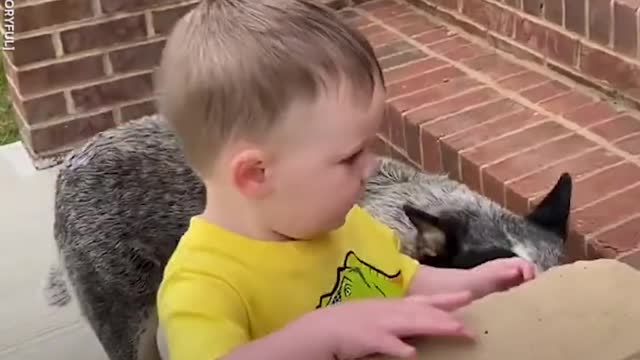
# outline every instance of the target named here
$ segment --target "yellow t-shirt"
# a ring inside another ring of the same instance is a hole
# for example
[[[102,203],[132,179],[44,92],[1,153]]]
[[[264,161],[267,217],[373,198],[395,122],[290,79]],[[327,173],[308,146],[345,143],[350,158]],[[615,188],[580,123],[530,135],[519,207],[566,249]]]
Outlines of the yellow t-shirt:
[[[158,292],[158,309],[160,324],[165,334],[171,360],[212,360],[223,356],[234,348],[275,331],[309,311],[346,300],[360,298],[404,296],[418,265],[416,261],[399,252],[399,244],[391,229],[378,222],[363,209],[354,206],[342,227],[319,238],[301,241],[279,242],[257,241],[240,236],[196,217],[192,218],[190,225],[166,267],[163,281]]]

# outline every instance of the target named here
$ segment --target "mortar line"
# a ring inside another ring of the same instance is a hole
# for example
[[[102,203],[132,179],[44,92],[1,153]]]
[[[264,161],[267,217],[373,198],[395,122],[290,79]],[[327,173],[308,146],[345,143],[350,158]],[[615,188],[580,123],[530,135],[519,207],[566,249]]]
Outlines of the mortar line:
[[[577,90],[575,88],[571,88],[567,90],[547,98],[543,98],[543,99],[537,102],[541,104],[549,101],[554,100],[562,96],[564,96],[570,93],[572,89],[573,90]],[[542,86],[553,82],[553,80],[549,80],[549,81],[544,82],[537,85],[534,87]],[[520,94],[525,91],[521,91],[516,93]],[[588,105],[590,104],[586,104],[584,105]]]
[[[608,122],[613,121],[625,115],[622,114],[619,114],[596,122],[585,127],[590,129],[592,128],[603,125]],[[637,119],[639,123],[640,123],[640,119]]]
[[[548,139],[543,142],[537,143],[536,144],[508,154],[501,157],[492,161],[479,166],[479,168],[481,171],[488,167],[509,159],[520,155],[528,151],[535,150],[535,149],[552,142],[564,139],[569,137],[573,134],[569,133],[570,134],[565,134],[554,137]],[[467,152],[473,148],[464,150]]]
[[[548,169],[553,167],[562,162],[574,160],[580,157],[589,153],[593,152],[599,148],[599,146],[595,146],[582,151],[576,153],[567,157],[554,161],[540,167],[535,170],[527,172],[521,175],[506,181],[504,185],[509,185],[519,181],[527,177]]]
[[[409,75],[409,76],[398,79],[391,82],[387,82],[386,85],[387,87],[394,84],[414,78],[433,71],[440,70],[446,67],[451,65],[447,63],[444,63],[446,64],[433,68],[429,69],[420,73],[413,75]],[[412,65],[416,63],[424,60],[429,59],[428,56],[427,58],[423,58],[401,65],[391,68],[389,69],[392,70],[398,69],[405,66],[407,66]]]
[[[570,136],[570,134],[564,134],[548,140],[542,143],[530,146],[515,152],[510,153],[500,158],[494,160],[488,163],[478,166],[479,178],[481,192],[484,194],[485,190],[484,183],[484,176],[482,176],[485,169],[488,167],[510,158],[515,157],[525,152],[533,149],[544,144]],[[467,152],[481,145],[476,145],[458,153],[458,157],[464,156],[464,153],[469,153]],[[460,173],[462,173],[462,162],[458,161]],[[538,125],[544,121],[542,121],[527,127],[522,130]],[[515,133],[520,132],[520,130],[517,130],[509,133]],[[508,136],[506,134],[500,138]],[[488,141],[484,143],[492,142]]]
[[[63,24],[51,25],[21,33],[17,39],[23,39],[43,35],[50,34],[53,28],[61,32],[68,30],[81,28],[87,26],[104,23],[115,20],[119,20],[125,18],[139,16],[150,10],[150,9],[144,9],[127,12],[116,12],[108,14],[104,14],[99,7],[100,13],[99,15],[93,17],[70,21]],[[153,11],[161,11],[198,3],[200,0],[182,0],[184,1],[174,2],[166,5],[156,6],[151,9]],[[44,3],[50,0],[43,0]],[[89,2],[93,0],[85,0]]]
[[[558,81],[568,86],[574,87],[610,103],[611,107],[619,107],[619,105],[611,103],[611,99],[607,95],[603,95],[600,91],[576,82],[561,74],[551,71],[537,64],[523,60],[510,53],[488,45],[486,40],[466,33],[464,29],[454,24],[448,23],[440,18],[410,4],[412,8],[427,20],[441,25],[446,24],[447,28],[454,29],[460,35],[475,44],[490,49],[508,59],[538,73],[544,72],[548,78]],[[491,35],[505,41],[523,51],[533,54],[530,50],[517,43],[512,41],[512,39],[495,32],[491,32]],[[566,67],[551,59],[546,59],[546,63],[551,63],[562,68],[566,71],[570,71]],[[640,111],[635,110],[627,105],[626,111],[640,116]],[[606,48],[594,43],[589,43],[600,50],[607,50]],[[470,19],[465,17],[464,20],[479,26],[477,23]],[[448,14],[452,13],[441,10]]]
[[[463,45],[462,45],[452,49],[443,52],[442,55],[445,56],[451,53],[462,49],[467,48],[474,46],[479,47],[477,44],[469,42],[471,43]],[[463,59],[463,61],[471,61],[481,57],[491,55],[491,52],[487,53],[482,53],[468,57]],[[521,74],[525,72],[526,71],[522,71],[516,74]],[[508,76],[509,77],[512,75]],[[499,79],[502,80],[504,79]]]
[[[470,151],[470,150],[474,150],[478,147],[483,146],[494,141],[503,139],[504,138],[518,133],[539,125],[545,122],[551,121],[547,118],[543,118],[538,121],[527,125],[521,128],[515,129],[505,133],[493,138],[480,142],[462,150],[458,152],[461,155]]]
[[[427,106],[438,103],[443,100],[460,95],[471,92],[478,89],[483,87],[487,87],[486,85],[479,82],[480,84],[476,86],[468,88],[454,95],[435,102],[433,102],[421,105],[420,106],[405,112],[403,115],[419,110]],[[386,102],[391,102],[406,97],[415,95],[426,90],[429,90],[442,85],[449,84],[440,82],[426,87],[418,90],[388,98]],[[461,78],[455,78],[448,83],[455,82]]]
[[[75,108],[73,112],[69,114],[54,119],[30,125],[30,129],[35,130],[43,129],[52,126],[59,125],[63,124],[80,116],[85,117],[96,115],[107,112],[113,111],[114,106],[120,106],[120,103],[118,103],[105,106],[103,106],[89,110],[90,111],[77,112]],[[69,105],[74,106],[73,102]],[[72,97],[70,101],[73,101]],[[65,90],[65,95],[67,93]]]
[[[477,129],[477,128],[494,123],[508,117],[516,114],[525,110],[526,109],[516,109],[500,114],[488,120],[457,131],[455,130],[451,133],[441,137],[441,140],[445,141],[450,138],[458,135],[464,132]],[[504,99],[497,99],[492,102],[498,102]],[[546,119],[541,119],[538,124]]]
[[[405,37],[408,42],[412,43],[426,53],[441,60],[446,61],[458,67],[468,74],[478,79],[495,88],[500,92],[540,113],[552,118],[561,125],[583,136],[588,139],[601,145],[611,152],[630,161],[639,166],[640,166],[640,160],[629,156],[629,154],[614,146],[601,137],[557,115],[550,112],[538,105],[533,103],[516,92],[503,88],[489,77],[459,62],[447,58],[435,52],[423,45],[413,39]],[[394,28],[387,25],[375,16],[370,16],[370,19],[398,35],[403,36]],[[364,13],[361,9],[355,8],[358,13]]]
[[[370,23],[364,24],[364,26],[358,26],[357,28],[363,35],[367,36],[371,36],[377,34],[382,33],[386,30],[383,28],[381,28],[381,30],[372,34],[365,34],[365,32],[368,28],[375,27],[381,27],[377,24],[372,22]]]
[[[106,53],[125,49],[137,46],[145,45],[164,40],[165,38],[161,36],[157,36],[152,38],[146,38],[141,41],[136,41],[132,43],[118,44],[113,46],[98,48],[100,49],[93,49],[71,54],[63,54],[59,57],[35,62],[20,67],[20,71],[25,71],[37,69],[64,62],[72,61],[99,55]],[[58,46],[56,39],[59,41],[59,36],[55,35],[59,33],[52,34],[54,41],[54,46]],[[62,53],[62,45],[60,41],[59,45],[61,54]]]
[[[591,36],[590,15],[591,13],[591,1],[585,1],[585,28],[586,26],[585,33],[585,38],[590,40]],[[564,17],[564,11],[563,13],[563,19]],[[566,9],[563,10],[566,11]]]
[[[51,34],[51,40],[54,51],[55,56],[53,59],[49,59],[52,64],[59,63],[59,60],[65,55],[63,46],[61,36],[59,31],[53,31]],[[28,69],[28,66],[23,67]]]
[[[153,69],[145,69],[119,74],[114,74],[110,76],[106,76],[101,78],[66,86],[67,87],[61,88],[49,89],[49,90],[32,94],[25,98],[23,98],[23,101],[33,100],[32,99],[46,96],[56,94],[62,91],[67,90],[76,90],[118,80],[142,75],[149,74],[153,75],[154,72]]]
[[[121,125],[123,120],[122,119],[122,107],[120,106],[115,106],[113,109],[112,113],[114,120],[114,121],[117,125]]]
[[[399,64],[395,66],[389,67],[391,68],[382,69],[382,73],[384,74],[384,73],[389,71],[398,69],[402,67],[412,65],[420,61],[422,61],[429,58],[428,56],[423,58],[412,60],[410,61],[405,63]]]
[[[415,108],[406,111],[402,115],[408,115],[417,112],[430,106],[433,106],[441,103],[461,96],[470,94],[484,88],[491,88],[489,87],[480,85],[478,86],[470,87],[455,94],[431,103],[421,105]],[[426,88],[420,91],[426,90],[444,84],[439,84],[434,86]],[[447,114],[447,115],[451,114],[452,115],[459,113],[461,111],[458,111]],[[416,94],[420,92],[419,91],[412,94]],[[419,124],[421,127],[424,123]],[[450,81],[452,82],[456,80]]]
[[[626,140],[635,136],[637,136],[638,133],[640,133],[640,131],[636,131],[636,132],[631,133],[623,136],[619,138],[614,141],[612,141],[613,144],[617,144],[618,143]]]
[[[68,89],[64,89],[63,92],[63,96],[65,100],[66,108],[69,116],[75,115],[76,113],[76,109],[75,102],[72,95],[70,90]],[[38,129],[38,124],[33,125],[33,129]],[[42,124],[46,125],[50,125],[48,121],[47,121]]]
[[[486,101],[479,103],[471,105],[465,107],[449,113],[430,119],[417,125],[420,137],[422,127],[440,122],[440,121],[444,121],[450,118],[486,105],[502,100],[500,99],[491,99]],[[478,90],[482,88],[476,88],[475,90],[471,90],[454,96],[448,97],[437,102],[429,104],[434,106],[459,96],[465,95]],[[409,114],[410,112],[402,114],[403,116]],[[439,138],[437,142],[440,142]],[[419,142],[422,143],[422,141]]]
[[[628,222],[638,219],[640,219],[640,212],[639,212],[626,217],[621,220],[610,225],[608,225],[588,235],[588,238],[594,238],[623,225]]]
[[[144,13],[146,32],[147,30],[147,38],[152,38],[156,36],[155,28],[153,20],[153,16],[152,11],[148,11]]]
[[[607,31],[608,39],[607,43],[605,47],[612,46],[614,42],[614,36],[615,36],[614,32],[615,26],[614,27],[615,21],[615,12],[614,1],[609,1],[610,20],[608,23],[608,27]]]
[[[105,75],[108,77],[112,76],[114,73],[113,65],[110,59],[110,57],[109,53],[104,53],[101,58]]]
[[[636,34],[640,34],[640,8],[638,8],[635,13],[636,19],[636,30],[635,28]],[[636,58],[640,58],[640,44],[637,44],[640,42],[640,38],[635,41],[637,42],[636,49]]]
[[[422,75],[429,72],[437,70],[440,70],[448,66],[450,66],[450,64],[444,64],[444,65],[433,68],[422,72],[417,74],[418,75],[409,75],[408,77],[404,77],[391,82],[386,83],[387,87],[404,81],[409,80]],[[405,64],[407,65],[411,65],[416,63],[420,61],[428,59],[429,58],[422,58],[410,63]],[[393,69],[397,69],[406,65],[400,65],[402,66],[391,68]]]
[[[102,8],[100,0],[90,0],[91,2],[92,11],[94,16],[94,17],[98,17],[103,16]]]
[[[407,41],[403,38],[393,38],[382,43],[376,44],[374,47],[372,44],[372,48],[375,50],[373,51],[378,50],[383,47],[398,42],[405,42]],[[405,37],[412,38],[421,36],[430,32],[439,29],[431,29],[412,35],[408,35],[402,34],[402,37]],[[377,35],[384,34],[381,32],[379,33],[375,33],[370,35],[366,35],[367,39],[369,39]],[[410,49],[405,51],[413,50],[417,50],[414,48]]]
[[[512,78],[522,75],[530,71],[529,69],[525,69],[523,70],[518,72],[504,77],[499,79],[498,81],[505,81]],[[447,53],[443,53],[444,56]],[[468,59],[465,59],[465,61],[468,61]]]
[[[382,61],[391,57],[396,56],[407,53],[412,52],[414,52],[420,49],[406,49],[408,50],[403,50],[399,52],[397,52],[383,56],[378,58],[378,61]],[[393,43],[388,43],[391,44]]]
[[[94,17],[71,21],[63,24],[55,25],[51,25],[22,33],[18,39],[22,40],[23,39],[34,37],[47,34],[50,34],[53,28],[60,33],[69,30],[73,30],[89,26],[97,25],[121,19],[143,15],[146,10],[141,10],[128,13],[123,13],[119,12],[107,15],[103,15],[100,17]]]
[[[501,101],[503,99],[497,98],[493,98],[495,99],[490,99],[483,102],[467,106],[463,108],[457,110],[434,118],[419,124],[419,128],[422,128],[424,126],[431,125],[451,118],[459,115],[465,112],[469,111],[494,103]],[[454,135],[463,131],[479,126],[488,122],[493,121],[493,118],[489,121],[477,124],[450,134],[450,135]],[[455,95],[455,96],[447,98],[437,103],[432,104],[437,104],[444,101],[460,96],[461,95]],[[474,91],[480,90],[482,88],[479,88]],[[439,139],[446,138],[444,136]]]
[[[601,198],[599,198],[595,200],[583,205],[572,210],[572,212],[576,212],[580,211],[597,204],[605,201],[616,196],[625,192],[628,190],[638,187],[639,184],[640,186],[640,181],[637,181],[631,185],[622,188],[607,194]]]
[[[48,127],[48,126],[59,125],[76,118],[79,114],[83,116],[88,116],[97,115],[110,110],[113,110],[114,106],[117,107],[122,107],[141,104],[148,101],[153,101],[157,98],[154,96],[148,96],[144,98],[120,102],[106,106],[104,106],[80,113],[77,113],[73,107],[73,99],[69,97],[73,113],[63,116],[53,120],[50,120],[31,125],[27,124],[29,130],[36,130]],[[17,106],[15,110],[19,110]],[[65,96],[68,94],[65,92]]]
[[[627,161],[623,159],[623,160],[613,163],[591,171],[586,172],[580,176],[580,180],[574,181],[577,183],[583,182],[591,178],[620,165]],[[540,196],[548,191],[548,190],[542,190],[533,194],[529,195],[530,197],[535,198]]]
[[[545,80],[545,81],[524,87],[518,90],[521,92],[524,92],[532,89],[536,87],[541,86],[552,81],[553,80]],[[501,80],[502,81],[509,78],[504,78],[506,79],[501,79],[496,83],[500,84]],[[567,94],[565,93],[567,92],[563,93],[561,94]],[[520,104],[523,105],[524,107],[524,104]]]

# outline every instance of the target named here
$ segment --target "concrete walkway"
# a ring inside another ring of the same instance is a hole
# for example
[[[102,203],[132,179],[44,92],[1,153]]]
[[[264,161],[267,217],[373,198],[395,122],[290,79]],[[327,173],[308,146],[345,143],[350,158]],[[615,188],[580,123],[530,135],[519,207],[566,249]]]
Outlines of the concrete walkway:
[[[54,186],[56,170],[35,171],[20,142],[0,147],[0,360],[41,360],[45,359],[86,360],[107,360],[101,347],[80,316],[75,303],[63,308],[48,307],[41,292],[41,288],[50,263],[55,258],[54,243],[52,235]]]

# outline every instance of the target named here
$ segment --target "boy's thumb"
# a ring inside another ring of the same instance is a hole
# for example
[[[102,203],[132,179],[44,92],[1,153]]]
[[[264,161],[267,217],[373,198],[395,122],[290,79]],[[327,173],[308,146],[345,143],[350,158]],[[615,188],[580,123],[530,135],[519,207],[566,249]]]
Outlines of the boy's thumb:
[[[416,354],[415,348],[407,344],[395,336],[387,336],[380,339],[376,342],[376,348],[375,352],[381,354],[402,358],[415,358]]]

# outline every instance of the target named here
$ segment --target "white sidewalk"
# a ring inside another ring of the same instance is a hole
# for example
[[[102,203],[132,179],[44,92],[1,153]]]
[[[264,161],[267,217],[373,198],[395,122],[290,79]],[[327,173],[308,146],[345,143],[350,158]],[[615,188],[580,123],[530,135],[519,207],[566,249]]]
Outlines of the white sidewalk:
[[[63,308],[48,307],[45,303],[41,288],[50,263],[54,256],[54,242],[52,234],[55,169],[36,171],[20,143],[0,146],[0,360],[50,360],[54,359],[75,360],[107,360],[97,341],[81,318],[74,302]]]

